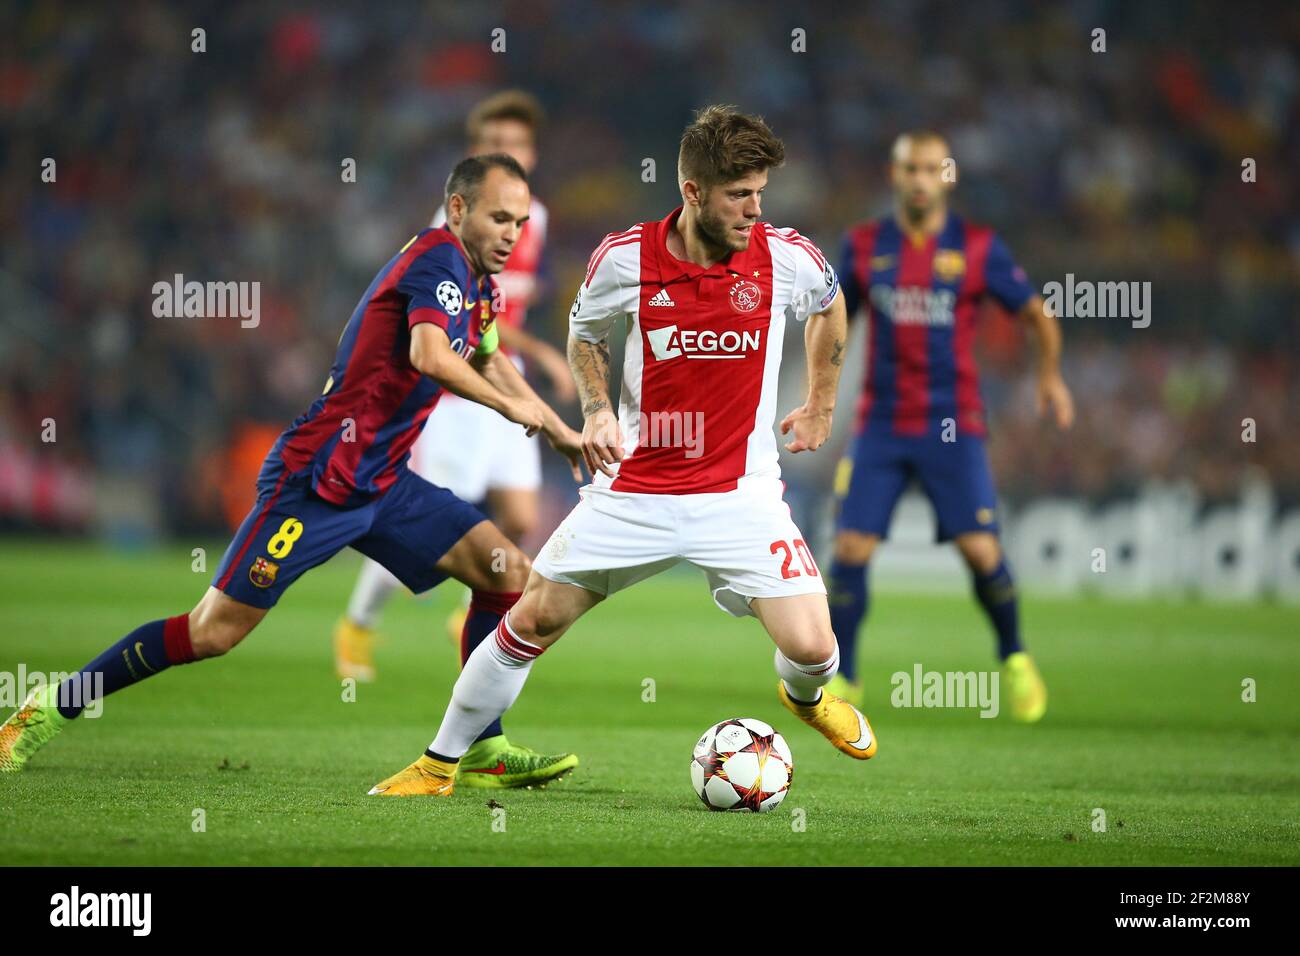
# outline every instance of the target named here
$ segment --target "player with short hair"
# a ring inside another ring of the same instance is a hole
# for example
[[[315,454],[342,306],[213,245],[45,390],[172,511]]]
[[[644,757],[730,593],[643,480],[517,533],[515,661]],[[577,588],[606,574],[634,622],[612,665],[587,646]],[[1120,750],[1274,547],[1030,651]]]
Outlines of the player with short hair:
[[[682,136],[677,173],[684,204],[664,218],[609,235],[594,252],[570,314],[569,361],[581,394],[584,418],[583,451],[594,479],[539,554],[522,598],[466,662],[437,736],[423,757],[370,790],[377,796],[451,794],[459,760],[483,727],[507,709],[521,690],[533,662],[580,617],[608,596],[685,560],[702,569],[717,606],[734,616],[756,615],[774,641],[779,698],[785,706],[853,758],[869,759],[878,747],[867,721],[854,706],[821,690],[836,672],[837,653],[820,572],[783,499],[773,422],[786,316],[804,322],[810,388],[805,402],[780,423],[792,453],[820,448],[829,433],[847,325],[836,273],[814,244],[791,229],[778,229],[759,219],[769,170],[784,162],[784,146],[761,119],[716,105],[699,112]],[[609,335],[616,324],[628,330],[620,413],[615,419],[608,395]]]
[[[516,544],[535,531],[539,521],[540,455],[537,441],[484,406],[452,395],[439,403],[411,451],[410,467],[419,475],[474,504],[484,503],[495,524]],[[564,356],[554,347],[524,330],[527,309],[537,301],[548,222],[548,209],[533,194],[528,219],[506,265],[495,280],[503,301],[497,324],[502,350],[522,373],[525,359],[544,370],[559,401],[568,402],[576,395]],[[502,153],[512,156],[531,177],[537,161],[537,139],[545,116],[538,100],[523,90],[503,90],[481,101],[469,112],[465,126],[468,156]],[[375,630],[384,607],[401,584],[375,561],[365,560],[346,610],[333,631],[337,676],[370,683],[375,677],[374,654]],[[461,636],[465,617],[463,610],[449,621],[449,634]],[[435,227],[445,224],[446,209],[440,205],[430,224]]]
[[[975,596],[994,627],[1015,720],[1035,722],[1044,714],[1048,695],[1036,667],[1021,643],[1015,584],[999,543],[995,491],[984,445],[987,430],[973,350],[975,320],[982,301],[990,297],[1031,326],[1039,339],[1038,400],[1041,411],[1053,410],[1058,427],[1066,430],[1073,421],[1073,399],[1060,374],[1061,333],[1059,324],[993,231],[948,211],[947,196],[955,182],[955,167],[945,140],[932,130],[902,134],[893,146],[891,172],[896,208],[892,215],[854,227],[846,237],[840,274],[851,319],[861,304],[870,318],[866,376],[857,414],[856,439],[837,471],[835,486],[839,507],[831,581],[831,612],[842,664],[832,688],[850,700],[861,700],[861,686],[856,677],[856,639],[868,606],[867,565],[881,539],[886,538],[894,506],[910,480],[916,478],[936,511],[938,542],[953,540],[971,571]]]
[[[410,448],[445,391],[485,404],[532,433],[541,431],[568,460],[580,481],[581,439],[539,398],[499,350],[491,277],[503,269],[528,217],[530,196],[525,171],[507,155],[463,159],[451,172],[445,191],[449,214],[447,227],[419,231],[377,274],[345,326],[323,394],[283,432],[267,456],[258,480],[258,499],[231,542],[205,595],[190,613],[142,624],[61,684],[38,688],[0,728],[0,771],[17,771],[91,702],[84,689],[108,695],[177,665],[224,654],[245,638],[299,576],[350,546],[382,563],[413,591],[429,590],[450,575],[474,589],[474,629],[492,629],[521,593],[530,567],[527,557],[472,505],[415,475],[406,466]],[[548,779],[576,766],[577,757],[567,754],[545,769]]]
[[[539,521],[540,455],[538,440],[485,406],[450,393],[439,402],[411,450],[409,466],[419,476],[484,509],[516,546],[536,530]],[[496,323],[502,352],[522,374],[525,358],[546,371],[558,400],[568,402],[576,393],[567,365],[559,350],[524,330],[527,308],[537,300],[548,219],[547,209],[533,194],[528,215],[505,267],[494,279],[502,300]],[[498,153],[512,156],[530,177],[537,161],[537,139],[545,116],[539,100],[524,90],[506,89],[484,99],[469,112],[464,128],[470,157]],[[403,584],[376,560],[364,559],[345,612],[333,628],[336,675],[366,683],[375,680],[374,634],[384,607]],[[489,726],[460,764],[462,785],[507,789],[542,782],[566,755],[543,755],[509,741],[499,721]],[[464,662],[483,636],[466,625],[474,611],[472,594],[465,595],[467,605],[458,607],[447,619],[447,634],[459,643],[460,661]],[[446,205],[437,209],[430,226],[437,228],[446,222]]]

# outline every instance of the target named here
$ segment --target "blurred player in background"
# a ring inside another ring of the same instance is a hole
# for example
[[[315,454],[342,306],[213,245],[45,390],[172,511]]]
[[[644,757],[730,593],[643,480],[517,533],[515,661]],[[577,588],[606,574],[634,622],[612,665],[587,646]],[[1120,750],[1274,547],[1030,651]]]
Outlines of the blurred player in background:
[[[377,796],[449,795],[464,754],[520,693],[535,659],[585,613],[609,596],[686,560],[702,570],[718,608],[734,616],[756,616],[774,642],[779,699],[784,706],[851,758],[869,759],[878,743],[858,709],[822,689],[836,672],[837,656],[821,575],[783,497],[774,426],[778,377],[786,317],[804,321],[809,385],[806,401],[780,422],[790,452],[815,451],[829,435],[846,334],[844,303],[835,271],[814,244],[791,229],[775,228],[759,219],[769,170],[784,161],[784,146],[761,119],[716,105],[701,111],[682,136],[677,171],[684,204],[664,218],[609,235],[594,252],[570,313],[569,361],[580,392],[584,414],[583,449],[594,480],[539,554],[523,597],[465,663],[440,730],[422,757],[369,791]],[[627,331],[620,415],[613,413],[609,393],[609,337],[614,328]]]
[[[988,295],[1032,327],[1038,340],[1038,401],[1041,413],[1052,412],[1059,428],[1069,428],[1074,416],[1072,397],[1059,372],[1060,326],[992,230],[967,222],[947,209],[947,198],[957,175],[946,141],[935,132],[917,131],[899,136],[892,151],[891,179],[895,197],[895,214],[852,228],[846,237],[841,274],[850,320],[863,305],[869,317],[868,366],[858,409],[855,441],[837,471],[835,492],[839,500],[830,603],[842,664],[831,689],[851,700],[862,700],[855,659],[857,634],[868,608],[868,562],[887,532],[896,503],[912,477],[918,480],[936,512],[938,542],[953,540],[972,573],[975,596],[993,624],[1014,719],[1037,722],[1046,710],[1047,694],[1042,679],[1021,642],[1016,588],[999,541],[995,491],[985,449],[986,424],[974,357],[974,326],[981,303]]]
[[[524,169],[512,158],[500,154],[462,160],[445,186],[448,225],[420,231],[377,274],[340,335],[336,356],[322,395],[280,435],[265,460],[258,482],[258,499],[230,544],[205,595],[189,613],[145,623],[110,646],[70,679],[36,690],[0,728],[0,771],[15,772],[98,696],[108,695],[180,664],[225,654],[253,630],[297,578],[349,546],[380,562],[411,590],[421,592],[452,576],[474,591],[466,627],[474,636],[489,633],[521,593],[530,567],[527,557],[472,504],[414,474],[407,466],[409,451],[434,407],[447,391],[484,405],[530,434],[541,431],[568,460],[580,481],[581,439],[533,391],[497,346],[493,276],[504,267],[529,217],[530,194]],[[552,780],[578,764],[574,754],[545,757],[520,748],[498,747],[488,763],[463,768],[495,786],[515,786]]]
[[[484,406],[449,394],[431,415],[424,434],[412,449],[411,469],[431,482],[447,488],[462,499],[482,506],[506,535],[518,545],[536,531],[539,521],[540,455],[537,441]],[[547,208],[534,195],[523,231],[497,281],[505,306],[498,323],[501,349],[523,373],[525,360],[535,364],[546,374],[557,402],[570,403],[576,394],[566,361],[557,349],[527,332],[523,326],[528,308],[540,300],[542,260],[548,220]],[[501,153],[512,156],[530,176],[537,162],[537,140],[545,115],[535,96],[520,90],[504,90],[482,101],[471,110],[466,123],[468,156]],[[402,584],[377,562],[365,560],[344,616],[336,623],[334,639],[337,676],[367,683],[375,679],[373,648],[381,611]],[[447,623],[453,639],[461,636],[467,609],[461,607]],[[439,227],[445,220],[446,209],[439,207],[431,224]],[[462,663],[470,649],[461,645]]]

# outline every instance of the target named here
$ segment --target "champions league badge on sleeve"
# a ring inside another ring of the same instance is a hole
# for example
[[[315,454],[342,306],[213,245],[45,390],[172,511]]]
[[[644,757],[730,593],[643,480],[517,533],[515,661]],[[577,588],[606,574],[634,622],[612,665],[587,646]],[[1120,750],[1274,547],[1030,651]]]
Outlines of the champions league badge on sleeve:
[[[824,280],[827,291],[819,302],[819,309],[824,312],[831,304],[834,300],[839,289],[838,278],[833,267],[828,261],[825,266],[824,271]]]
[[[462,306],[462,294],[460,289],[453,281],[445,280],[437,286],[435,291],[436,299],[449,315],[454,317],[459,314]]]

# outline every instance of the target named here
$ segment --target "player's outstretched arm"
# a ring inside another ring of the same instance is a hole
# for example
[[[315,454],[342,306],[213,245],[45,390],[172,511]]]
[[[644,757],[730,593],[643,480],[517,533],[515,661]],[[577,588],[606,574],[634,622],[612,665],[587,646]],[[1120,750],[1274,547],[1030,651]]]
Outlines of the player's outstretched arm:
[[[489,383],[505,396],[533,404],[541,410],[543,417],[542,430],[552,447],[567,458],[576,481],[583,481],[580,463],[582,459],[582,449],[581,436],[567,425],[559,415],[539,397],[511,361],[498,349],[484,355],[476,355],[471,363]]]
[[[567,348],[569,364],[578,392],[584,418],[584,426],[581,438],[583,455],[589,470],[594,475],[597,470],[613,478],[609,466],[623,459],[622,438],[617,419],[612,410],[608,389],[610,353],[607,338],[592,342],[570,334]]]
[[[565,357],[557,348],[520,327],[498,323],[501,345],[511,352],[520,355],[540,368],[550,382],[556,400],[565,404],[575,399],[576,392]]]
[[[794,438],[784,446],[793,453],[816,450],[829,436],[847,338],[847,312],[843,291],[838,291],[829,308],[808,318],[805,330],[809,388],[805,403],[785,417],[779,427],[784,436],[794,431]]]
[[[1038,342],[1038,372],[1037,395],[1038,410],[1040,415],[1052,410],[1058,428],[1065,429],[1071,428],[1074,418],[1074,408],[1072,396],[1061,375],[1059,366],[1062,347],[1062,332],[1058,321],[1041,296],[1035,294],[1021,309],[1020,316],[1033,329]]]
[[[535,434],[545,426],[545,414],[540,402],[505,394],[480,374],[452,349],[445,331],[433,323],[423,322],[411,327],[410,361],[417,370],[435,380],[446,389],[459,396],[494,409],[508,419],[524,426],[530,436]]]

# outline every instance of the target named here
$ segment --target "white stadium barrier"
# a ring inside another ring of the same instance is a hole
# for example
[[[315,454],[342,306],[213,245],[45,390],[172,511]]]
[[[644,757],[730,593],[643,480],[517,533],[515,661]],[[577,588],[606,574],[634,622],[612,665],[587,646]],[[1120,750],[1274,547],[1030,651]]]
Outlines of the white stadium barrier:
[[[1002,535],[1018,582],[1027,590],[1062,595],[1091,591],[1108,598],[1197,597],[1213,601],[1246,601],[1270,598],[1300,606],[1300,509],[1279,515],[1267,484],[1248,486],[1238,503],[1218,505],[1203,514],[1193,493],[1184,489],[1164,487],[1145,488],[1137,498],[1096,506],[1070,498],[1041,499],[1028,503],[1015,512],[1001,508]],[[904,495],[895,514],[890,536],[873,559],[873,579],[882,584],[920,590],[951,591],[969,587],[968,577],[954,549],[933,546],[933,517],[927,501],[914,488]]]
[[[1033,503],[1009,519],[1003,508],[1004,539],[1012,560],[1013,571],[1020,582],[1039,589],[1067,594],[1076,592],[1089,572],[1087,537],[1088,514],[1086,508],[1076,501],[1065,499],[1044,499]]]
[[[1277,527],[1273,536],[1273,546],[1271,555],[1273,592],[1280,601],[1289,604],[1300,605],[1300,512],[1291,512]]]

